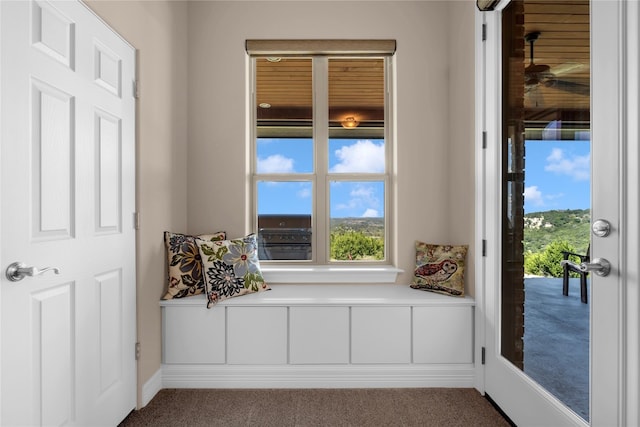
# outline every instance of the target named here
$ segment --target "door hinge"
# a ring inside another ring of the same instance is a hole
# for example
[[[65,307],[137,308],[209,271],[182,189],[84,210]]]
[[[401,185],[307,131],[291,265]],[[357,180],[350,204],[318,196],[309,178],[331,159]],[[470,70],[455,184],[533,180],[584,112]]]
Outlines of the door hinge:
[[[487,148],[487,131],[483,131],[482,134],[482,148],[485,149]]]
[[[485,257],[487,256],[487,241],[483,239],[482,242],[482,256]]]
[[[486,41],[487,33],[487,24],[482,24],[482,41]]]
[[[139,230],[140,228],[140,216],[139,212],[134,212],[134,228],[135,230]]]
[[[135,359],[136,361],[139,360],[140,356],[140,342],[136,342],[135,345]]]
[[[136,80],[134,80],[133,83],[133,95],[135,99],[139,99],[140,94],[139,89],[139,82]]]
[[[485,351],[485,347],[482,347],[481,350],[481,364],[484,365],[485,365],[486,360]]]

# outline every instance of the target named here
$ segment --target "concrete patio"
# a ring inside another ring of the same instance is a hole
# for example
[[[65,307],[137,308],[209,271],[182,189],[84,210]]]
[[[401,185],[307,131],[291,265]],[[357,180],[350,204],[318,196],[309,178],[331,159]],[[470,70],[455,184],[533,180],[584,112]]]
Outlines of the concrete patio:
[[[550,278],[526,278],[525,283],[525,324],[524,347],[524,372],[567,405],[571,409],[585,419],[589,420],[589,304],[581,303],[579,279],[570,279],[569,296],[562,296],[562,279]],[[587,287],[590,289],[590,280]]]

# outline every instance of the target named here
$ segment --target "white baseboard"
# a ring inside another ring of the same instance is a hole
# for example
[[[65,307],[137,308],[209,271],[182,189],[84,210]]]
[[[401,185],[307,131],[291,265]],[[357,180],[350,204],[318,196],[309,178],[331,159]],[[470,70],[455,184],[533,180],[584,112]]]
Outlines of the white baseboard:
[[[421,365],[417,364],[401,365],[177,365],[162,365],[162,388],[169,388],[419,388],[424,387],[473,388],[475,383],[475,372],[473,364],[449,365]]]
[[[141,405],[139,409],[146,406],[152,399],[163,387],[163,378],[162,368],[157,370],[147,382],[143,385],[142,390],[141,401]]]

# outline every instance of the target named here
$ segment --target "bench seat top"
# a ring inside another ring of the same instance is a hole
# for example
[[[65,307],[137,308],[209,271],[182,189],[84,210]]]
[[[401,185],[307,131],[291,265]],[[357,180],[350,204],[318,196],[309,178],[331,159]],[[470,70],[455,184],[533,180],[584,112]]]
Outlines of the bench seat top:
[[[406,285],[372,284],[307,284],[301,285],[279,284],[270,286],[272,290],[232,298],[220,301],[217,305],[226,306],[381,306],[475,306],[475,300],[469,296],[460,297],[444,295],[432,292],[413,289]],[[206,306],[205,296],[201,294],[189,297],[169,300],[161,300],[160,305],[164,307],[187,306]]]

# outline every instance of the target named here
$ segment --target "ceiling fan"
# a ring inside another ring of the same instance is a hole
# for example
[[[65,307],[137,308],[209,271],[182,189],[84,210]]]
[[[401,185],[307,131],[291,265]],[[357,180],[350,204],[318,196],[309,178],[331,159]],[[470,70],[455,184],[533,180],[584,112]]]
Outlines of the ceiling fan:
[[[567,92],[587,96],[591,93],[589,85],[566,80],[560,80],[557,76],[581,70],[585,68],[585,64],[571,62],[559,65],[552,69],[549,65],[543,64],[536,64],[534,60],[534,43],[540,36],[541,32],[532,32],[525,35],[525,40],[530,46],[530,61],[525,70],[525,88],[526,92],[530,92],[541,86],[550,87]]]

